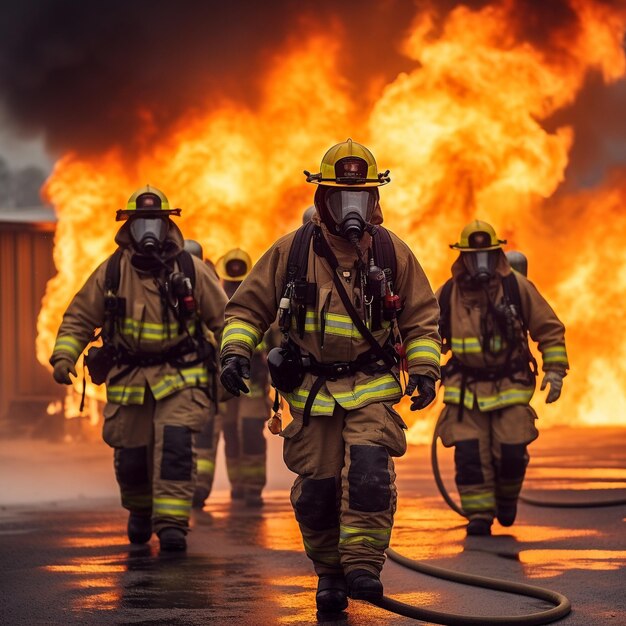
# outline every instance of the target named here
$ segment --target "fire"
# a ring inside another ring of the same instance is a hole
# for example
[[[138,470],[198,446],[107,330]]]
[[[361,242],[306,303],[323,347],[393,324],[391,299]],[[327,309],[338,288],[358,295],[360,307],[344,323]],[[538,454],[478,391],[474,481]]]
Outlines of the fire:
[[[529,258],[530,274],[565,323],[572,369],[559,404],[544,406],[542,393],[535,400],[542,424],[625,424],[626,336],[617,322],[626,284],[624,240],[626,187],[616,176],[599,188],[556,199],[552,196],[563,181],[577,128],[563,126],[550,133],[543,125],[555,113],[574,102],[590,70],[599,73],[608,84],[626,76],[626,59],[622,43],[626,25],[626,9],[586,0],[569,0],[572,19],[552,31],[548,45],[533,45],[527,37],[518,36],[514,0],[501,0],[476,11],[460,5],[441,20],[434,11],[420,10],[404,38],[403,52],[416,66],[382,87],[374,76],[360,100],[343,74],[337,30],[314,32],[306,40],[288,41],[274,56],[255,107],[214,99],[186,115],[168,136],[158,136],[146,111],[146,125],[137,131],[145,149],[128,155],[122,147],[89,159],[70,153],[58,162],[45,190],[59,215],[54,257],[59,273],[49,283],[39,320],[38,359],[46,364],[64,308],[90,272],[114,249],[115,213],[134,189],[148,182],[164,190],[173,205],[184,209],[178,222],[186,237],[199,240],[209,258],[215,259],[231,247],[243,247],[256,259],[276,238],[298,226],[303,209],[311,203],[313,189],[303,181],[302,169],[315,169],[326,148],[350,136],[372,148],[381,169],[390,168],[393,183],[380,192],[387,225],[410,244],[436,287],[446,279],[454,256],[446,245],[456,240],[462,226],[476,216],[491,222],[513,247],[523,250]],[[415,422],[415,440],[428,419]]]

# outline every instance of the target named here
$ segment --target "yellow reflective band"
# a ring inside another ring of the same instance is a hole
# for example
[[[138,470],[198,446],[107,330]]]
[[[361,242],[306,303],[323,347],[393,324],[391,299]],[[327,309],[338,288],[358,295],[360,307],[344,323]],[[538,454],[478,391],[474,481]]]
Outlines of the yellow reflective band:
[[[174,339],[184,334],[178,331],[180,330],[178,322],[170,322],[166,324],[155,323],[138,321],[131,318],[124,318],[121,324],[120,331],[123,336],[134,339],[136,341],[142,340],[149,341],[164,341],[168,339]],[[195,322],[192,320],[185,325],[192,335],[195,331]]]
[[[128,495],[122,492],[122,498],[124,505],[127,505],[133,508],[151,508],[152,504],[152,494],[136,495]]]
[[[460,402],[461,391],[460,387],[449,386],[445,386],[444,391],[444,396],[443,401],[447,404],[459,404]],[[468,389],[465,390],[464,405],[466,409],[472,409],[474,402],[474,393]]]
[[[376,547],[384,548],[388,547],[391,535],[391,528],[368,528],[366,529],[340,525],[340,534],[339,545],[350,545],[364,543],[372,545]]]
[[[350,316],[336,313],[325,313],[324,330],[325,334],[349,338],[360,339],[362,335],[353,323]],[[306,311],[304,332],[317,333],[321,332],[321,326],[318,314],[314,311]],[[383,320],[381,325],[382,329],[388,329],[391,323]],[[292,328],[296,327],[296,320],[292,316]]]
[[[507,497],[517,497],[523,483],[523,479],[515,481],[507,481],[507,483],[498,483],[498,489],[499,495]]]
[[[229,343],[242,343],[253,351],[262,339],[262,333],[255,327],[243,321],[236,319],[227,323],[223,334],[221,350]]]
[[[313,403],[311,414],[316,416],[327,415],[332,415],[336,403],[333,397],[319,391]],[[304,409],[309,394],[308,390],[297,389],[292,392],[288,393],[284,396],[290,407],[300,409]]]
[[[160,379],[154,386],[151,386],[151,390],[156,400],[159,400],[178,390],[189,387],[196,387],[208,385],[208,374],[206,369],[202,366],[195,366],[181,369],[175,374],[169,374]]]
[[[432,363],[438,366],[440,363],[441,352],[439,343],[433,340],[425,338],[415,339],[408,342],[406,346],[406,356],[409,363],[417,361],[424,361]]]
[[[557,363],[561,364],[568,365],[568,360],[565,345],[561,345],[559,346],[554,346],[548,347],[543,349],[542,354],[543,362],[547,364],[548,363]]]
[[[191,505],[191,500],[166,498],[154,498],[153,507],[153,516],[164,516],[166,515],[175,517],[186,518],[190,517]]]
[[[78,340],[71,336],[66,335],[58,337],[54,345],[53,354],[59,352],[68,353],[75,361],[81,353],[84,347]]]
[[[483,494],[460,494],[460,496],[462,507],[466,512],[474,512],[487,510],[491,510],[495,508],[495,497],[493,493],[485,493]]]
[[[452,337],[451,342],[452,351],[458,354],[479,354],[483,351],[479,340],[477,337],[466,337],[462,338]]]
[[[333,397],[343,408],[352,409],[360,407],[373,400],[394,399],[400,396],[401,392],[401,388],[391,374],[387,374],[362,384],[356,385],[352,391],[334,393]]]
[[[108,385],[106,390],[107,392],[107,401],[117,404],[128,405],[133,404],[140,405],[144,403],[145,391],[145,386]]]
[[[303,543],[307,556],[313,560],[324,564],[333,566],[338,564],[340,560],[340,556],[336,550],[328,549],[323,550],[314,548],[303,536]]]
[[[213,474],[215,467],[215,462],[207,459],[197,459],[197,472],[200,474]]]
[[[257,467],[249,467],[244,466],[239,468],[238,476],[245,478],[253,478],[264,477],[266,474],[265,464]]]
[[[528,389],[512,389],[504,390],[493,396],[483,396],[477,395],[476,399],[478,406],[481,411],[487,411],[514,405],[529,403],[534,393],[534,388]]]

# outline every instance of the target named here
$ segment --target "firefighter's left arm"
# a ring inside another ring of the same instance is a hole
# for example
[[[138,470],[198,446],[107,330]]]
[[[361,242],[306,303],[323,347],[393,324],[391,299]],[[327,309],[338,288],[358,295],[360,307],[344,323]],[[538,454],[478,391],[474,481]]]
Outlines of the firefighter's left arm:
[[[520,288],[520,297],[524,316],[531,337],[537,344],[542,355],[543,371],[555,371],[564,375],[569,367],[565,343],[565,327],[549,304],[539,292],[532,282],[519,274],[515,274]]]
[[[397,257],[397,272],[395,292],[400,296],[403,308],[398,321],[408,365],[409,374],[417,374],[429,376],[435,380],[440,380],[441,341],[438,330],[439,314],[439,307],[429,282],[422,268],[412,252],[405,243],[394,236],[394,245]]]
[[[227,297],[214,270],[205,263],[194,257],[194,264],[196,275],[196,284],[194,292],[202,320],[215,337],[216,342],[219,347],[222,337],[224,325],[224,311],[227,301]]]

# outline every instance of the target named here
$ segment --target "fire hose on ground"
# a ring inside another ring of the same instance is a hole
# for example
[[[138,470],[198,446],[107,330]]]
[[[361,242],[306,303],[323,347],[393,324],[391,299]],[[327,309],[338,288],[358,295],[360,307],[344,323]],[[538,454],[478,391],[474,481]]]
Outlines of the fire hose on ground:
[[[395,600],[386,596],[374,604],[379,607],[406,617],[434,623],[455,626],[472,625],[511,624],[538,625],[551,623],[564,617],[571,612],[571,603],[567,597],[557,592],[540,587],[493,578],[467,574],[431,565],[406,557],[389,548],[387,554],[391,560],[414,571],[446,580],[540,599],[553,604],[552,608],[540,612],[518,616],[474,616],[453,614],[415,607]],[[626,504],[626,499],[621,498],[595,502],[557,502],[538,500],[527,497],[520,497],[521,501],[536,506],[563,508],[601,507],[622,505]],[[442,496],[450,508],[465,518],[466,516],[462,509],[452,498],[446,489],[439,469],[437,455],[438,428],[436,426],[432,442],[431,453],[432,468],[436,484]]]

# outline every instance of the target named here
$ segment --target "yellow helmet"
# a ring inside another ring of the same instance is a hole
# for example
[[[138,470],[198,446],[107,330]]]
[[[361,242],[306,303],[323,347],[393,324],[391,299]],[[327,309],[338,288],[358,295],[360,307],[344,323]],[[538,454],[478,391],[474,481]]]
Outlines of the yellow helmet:
[[[215,267],[218,275],[222,280],[232,282],[241,282],[247,277],[252,267],[252,261],[248,253],[241,249],[237,248],[229,251],[217,260]]]
[[[352,187],[359,188],[380,186],[390,182],[389,170],[379,173],[373,154],[363,145],[353,141],[349,138],[344,142],[337,144],[329,149],[323,157],[320,168],[320,174],[311,174],[308,170],[303,171],[308,182],[325,186]]]
[[[459,250],[462,252],[468,252],[485,251],[498,249],[507,241],[498,239],[495,230],[489,223],[478,220],[474,220],[463,228],[459,242],[454,244],[450,244],[450,248]]]
[[[165,215],[180,215],[181,208],[170,209],[169,201],[163,192],[153,186],[147,185],[137,190],[130,196],[125,209],[119,209],[116,214],[116,221],[120,221],[125,220],[139,213],[143,216],[147,217],[156,215],[160,216]]]

